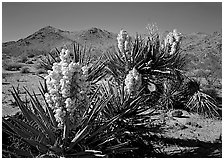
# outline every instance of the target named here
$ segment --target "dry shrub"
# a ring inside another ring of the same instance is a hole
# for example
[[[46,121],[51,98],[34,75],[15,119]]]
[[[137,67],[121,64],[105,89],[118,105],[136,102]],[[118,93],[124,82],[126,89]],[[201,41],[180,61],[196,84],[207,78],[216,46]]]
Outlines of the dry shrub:
[[[30,71],[28,67],[23,67],[20,69],[20,73],[30,73]]]

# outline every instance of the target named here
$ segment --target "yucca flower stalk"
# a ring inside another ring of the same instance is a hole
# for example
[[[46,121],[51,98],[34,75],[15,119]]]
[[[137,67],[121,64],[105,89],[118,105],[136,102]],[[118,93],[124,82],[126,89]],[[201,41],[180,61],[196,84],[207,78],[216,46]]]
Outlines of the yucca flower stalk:
[[[45,76],[48,90],[48,93],[45,93],[45,97],[49,106],[54,110],[56,119],[61,127],[65,122],[65,117],[69,117],[71,121],[79,121],[78,118],[82,115],[85,110],[85,107],[88,102],[88,97],[86,96],[88,89],[87,75],[88,69],[86,65],[82,67],[79,63],[75,63],[72,59],[70,55],[70,51],[68,50],[62,49],[60,56],[61,62],[53,64],[53,71],[49,71],[49,75]],[[77,108],[78,105],[81,108]]]

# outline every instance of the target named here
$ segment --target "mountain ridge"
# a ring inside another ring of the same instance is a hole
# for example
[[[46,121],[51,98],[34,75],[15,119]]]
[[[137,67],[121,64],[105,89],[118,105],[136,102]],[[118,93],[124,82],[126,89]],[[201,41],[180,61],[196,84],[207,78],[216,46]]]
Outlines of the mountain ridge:
[[[70,32],[72,31],[64,31],[60,29],[51,26],[47,26],[42,28],[30,35],[24,38],[22,38],[16,41],[11,41],[2,43],[2,51],[3,55],[14,56],[19,56],[25,53],[28,54],[31,52],[35,52],[35,54],[42,54],[48,52],[52,49],[55,48],[59,48],[64,45],[68,45],[77,42],[81,44],[83,44],[87,46],[90,46],[100,52],[101,52],[112,45],[116,44],[116,34],[94,27],[91,28],[86,30],[76,31]]]

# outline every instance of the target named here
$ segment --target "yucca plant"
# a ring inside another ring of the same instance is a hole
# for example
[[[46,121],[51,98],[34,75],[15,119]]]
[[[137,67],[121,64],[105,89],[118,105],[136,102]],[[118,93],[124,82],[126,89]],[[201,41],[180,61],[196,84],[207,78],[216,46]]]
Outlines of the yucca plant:
[[[187,93],[188,97],[185,107],[186,105],[186,108],[193,112],[195,112],[203,115],[206,117],[214,118],[219,117],[220,117],[220,115],[219,113],[221,109],[218,106],[218,104],[216,100],[211,96],[205,93],[200,87],[200,83],[194,80],[191,80],[188,84],[188,90],[187,88],[188,95]]]
[[[108,72],[112,77],[117,85],[121,85],[124,81],[127,89],[131,87],[138,91],[143,88],[144,88],[145,93],[149,94],[148,107],[152,107],[169,109],[180,108],[185,109],[194,104],[199,98],[195,97],[203,96],[206,103],[211,105],[204,105],[204,103],[197,103],[199,107],[193,107],[192,111],[198,108],[208,108],[200,111],[198,113],[211,115],[211,113],[207,113],[207,111],[212,110],[213,114],[217,115],[218,108],[214,99],[208,95],[202,94],[198,86],[184,74],[185,56],[180,48],[181,38],[180,34],[175,31],[170,32],[164,40],[160,39],[157,30],[152,27],[149,30],[149,36],[145,38],[137,35],[134,41],[131,41],[126,31],[121,30],[120,34],[118,34],[118,47],[117,51],[108,51],[105,55],[107,62],[107,67]],[[133,89],[127,91],[134,93]]]
[[[123,116],[126,112],[121,112],[115,116],[113,116],[105,121],[100,119],[99,114],[111,99],[111,97],[104,96],[88,106],[83,118],[79,124],[73,124],[73,126],[66,126],[70,127],[69,132],[65,133],[65,130],[57,127],[57,123],[52,110],[47,104],[43,107],[40,103],[35,93],[32,95],[27,91],[30,97],[31,102],[29,106],[23,102],[15,89],[13,88],[12,94],[23,114],[24,118],[22,119],[18,119],[13,117],[7,118],[3,118],[3,133],[10,135],[20,143],[26,146],[29,146],[29,150],[22,148],[15,148],[15,145],[7,148],[9,149],[2,152],[7,153],[12,157],[105,157],[113,153],[118,153],[131,149],[127,147],[127,142],[123,143],[117,142],[117,138],[123,134],[123,130],[112,127],[113,123]],[[94,100],[99,90],[90,98]],[[41,89],[42,96],[44,96],[43,89]],[[31,149],[35,151],[32,154]],[[42,84],[40,88],[43,88]]]
[[[61,62],[53,64],[53,71],[50,71],[46,81],[41,87],[40,91],[45,100],[45,106],[42,105],[34,92],[32,96],[26,89],[28,95],[30,96],[30,105],[23,103],[17,91],[13,87],[14,91],[11,93],[23,113],[25,120],[18,120],[14,118],[10,118],[10,121],[3,119],[3,122],[5,127],[4,132],[8,134],[27,146],[31,146],[35,149],[36,153],[26,154],[27,157],[50,157],[103,157],[106,152],[108,156],[113,149],[112,153],[125,152],[133,149],[132,147],[120,149],[130,143],[128,142],[120,142],[116,140],[123,134],[120,134],[122,131],[110,126],[127,112],[124,110],[108,119],[102,119],[101,112],[110,100],[112,96],[104,95],[99,89],[89,93],[87,101],[80,100],[81,103],[77,103],[78,99],[74,99],[74,103],[69,106],[75,106],[74,115],[70,115],[67,106],[67,98],[64,98],[63,83],[61,84],[61,91],[57,91],[56,96],[60,97],[59,114],[56,102],[55,95],[56,88],[51,88],[59,81],[55,78],[65,75],[61,78],[67,78],[66,76],[69,68],[62,68],[72,66],[79,67],[79,65],[85,63],[80,55],[75,54],[71,61],[69,55],[70,52],[67,50],[60,53]],[[95,84],[101,79],[103,74],[95,71],[98,69],[93,67],[88,70],[85,81],[90,81]],[[77,95],[73,93],[75,92],[78,86],[76,84],[73,92],[73,85],[77,83],[71,76],[71,86],[70,84],[71,91],[67,91],[72,98]],[[15,147],[11,147],[9,153],[13,153],[15,150],[19,157],[26,151],[22,150],[16,150]],[[98,65],[103,70],[103,64]],[[61,64],[62,70],[58,68]],[[62,113],[67,114],[61,117]],[[70,72],[75,75],[76,72]],[[69,118],[75,118],[75,121]],[[83,84],[85,82],[80,79]],[[66,103],[61,103],[62,100]],[[76,117],[78,113],[79,117]]]
[[[114,122],[112,126],[119,129],[123,131],[123,135],[118,138],[119,141],[124,142],[129,142],[129,147],[133,147],[134,149],[127,152],[117,154],[116,157],[150,157],[154,151],[153,147],[150,143],[150,137],[149,133],[151,130],[151,125],[152,121],[151,117],[155,113],[147,107],[145,102],[151,97],[147,93],[143,93],[143,89],[139,91],[134,95],[132,96],[125,91],[124,87],[124,83],[120,86],[114,85],[113,82],[109,81],[105,82],[101,91],[108,96],[113,95],[111,99],[107,104],[102,111],[101,116],[102,119],[108,120],[112,117],[120,114],[121,113],[125,113],[115,122]]]
[[[137,35],[133,42],[128,41],[128,36],[125,31],[121,31],[118,37],[118,47],[117,52],[112,52],[108,51],[105,55],[107,62],[107,67],[108,72],[119,85],[123,83],[123,82],[128,83],[128,81],[131,81],[131,72],[135,72],[140,75],[136,83],[141,86],[135,87],[139,89],[144,87],[145,92],[151,94],[150,104],[155,105],[159,99],[166,91],[164,89],[164,83],[171,82],[173,86],[172,89],[179,86],[183,79],[183,75],[182,69],[185,63],[184,56],[181,55],[181,51],[179,47],[180,39],[178,33],[175,32],[176,39],[172,37],[175,44],[174,47],[166,41],[166,43],[160,40],[158,32],[151,27],[149,36],[145,38]]]

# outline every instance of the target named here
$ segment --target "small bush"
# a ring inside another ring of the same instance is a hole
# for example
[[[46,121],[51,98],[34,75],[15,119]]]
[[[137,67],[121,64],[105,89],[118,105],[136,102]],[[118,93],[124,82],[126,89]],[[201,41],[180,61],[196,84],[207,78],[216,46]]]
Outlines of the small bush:
[[[27,58],[31,58],[35,57],[35,54],[31,53],[27,55],[29,57]]]
[[[36,72],[36,74],[44,74],[48,72],[44,69],[38,69]]]
[[[20,70],[21,73],[30,73],[30,71],[28,67],[22,67]]]
[[[18,62],[25,63],[28,59],[29,58],[25,55],[24,55],[22,56],[21,56],[19,60],[18,61]]]
[[[28,60],[27,62],[26,60],[26,64],[34,64],[32,60]]]
[[[3,68],[4,69],[8,71],[16,71],[20,70],[20,69],[23,65],[18,63],[12,62],[7,62],[9,63],[3,62],[2,66]]]
[[[36,70],[45,70],[43,66],[38,62],[36,62],[34,66]]]

